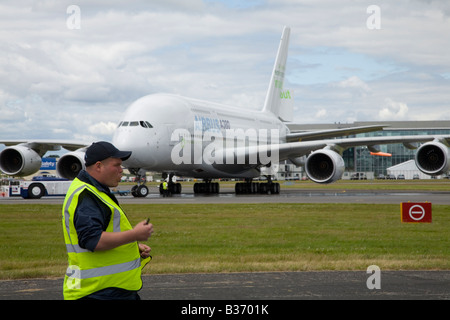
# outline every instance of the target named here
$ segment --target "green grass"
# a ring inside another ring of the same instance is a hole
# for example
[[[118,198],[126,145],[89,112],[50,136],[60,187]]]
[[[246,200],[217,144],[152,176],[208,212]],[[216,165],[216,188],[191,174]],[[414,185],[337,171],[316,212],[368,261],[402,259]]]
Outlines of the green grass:
[[[446,179],[438,180],[433,180],[359,180],[354,181],[348,180],[340,180],[334,183],[324,185],[315,183],[310,181],[280,182],[283,188],[293,188],[297,189],[302,188],[309,189],[332,190],[363,190],[368,191],[373,190],[377,191],[381,190],[412,191],[444,191],[448,192],[450,189],[450,180]]]
[[[227,272],[260,271],[343,270],[365,270],[370,264],[376,264],[383,270],[450,270],[450,206],[433,206],[433,222],[429,224],[404,224],[400,222],[400,205],[330,204],[171,204],[146,205],[125,204],[124,208],[133,225],[149,216],[156,230],[148,244],[152,247],[153,259],[145,269],[146,273]],[[0,279],[40,277],[62,277],[67,266],[67,261],[60,219],[61,205],[6,205],[0,205]]]

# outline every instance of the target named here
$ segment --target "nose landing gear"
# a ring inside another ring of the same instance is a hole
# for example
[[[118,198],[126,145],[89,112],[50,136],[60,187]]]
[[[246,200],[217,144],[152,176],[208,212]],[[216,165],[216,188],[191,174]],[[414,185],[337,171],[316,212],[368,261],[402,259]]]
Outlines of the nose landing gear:
[[[146,185],[141,184],[143,185],[137,185],[132,187],[131,192],[134,197],[145,197],[148,195],[149,191]]]
[[[137,185],[132,187],[131,190],[131,194],[135,197],[145,197],[148,195],[149,191],[147,186],[145,185],[146,179],[145,171],[140,169],[129,169],[131,173],[135,175],[135,180],[137,183]]]

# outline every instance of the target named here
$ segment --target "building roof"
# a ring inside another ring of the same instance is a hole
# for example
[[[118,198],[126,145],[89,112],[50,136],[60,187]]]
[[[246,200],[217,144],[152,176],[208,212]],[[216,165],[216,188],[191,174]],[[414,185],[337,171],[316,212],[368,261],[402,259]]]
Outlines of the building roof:
[[[437,129],[450,130],[450,121],[359,121],[352,123],[344,123],[322,124],[287,124],[288,128],[293,131],[307,131],[314,130],[337,129],[346,128],[360,126],[381,125],[385,125],[389,127],[384,130],[422,130]]]

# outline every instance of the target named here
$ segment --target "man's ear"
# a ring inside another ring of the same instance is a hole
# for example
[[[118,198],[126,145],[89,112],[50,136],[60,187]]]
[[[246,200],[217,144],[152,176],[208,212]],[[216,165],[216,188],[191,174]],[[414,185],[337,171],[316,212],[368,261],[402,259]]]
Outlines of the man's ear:
[[[103,165],[103,163],[99,161],[97,161],[94,165],[94,167],[96,171],[100,171]]]
[[[100,172],[102,164],[99,160],[98,162],[97,162],[86,168],[86,172],[87,170],[91,175],[96,173]]]

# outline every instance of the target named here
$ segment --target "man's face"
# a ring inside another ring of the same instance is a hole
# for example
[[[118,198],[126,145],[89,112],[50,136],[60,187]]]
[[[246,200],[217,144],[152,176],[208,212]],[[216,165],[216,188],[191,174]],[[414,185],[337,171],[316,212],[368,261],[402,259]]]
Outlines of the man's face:
[[[121,179],[123,171],[122,166],[122,160],[119,158],[108,158],[96,164],[99,165],[99,176],[97,180],[105,185],[109,187],[117,187]]]

